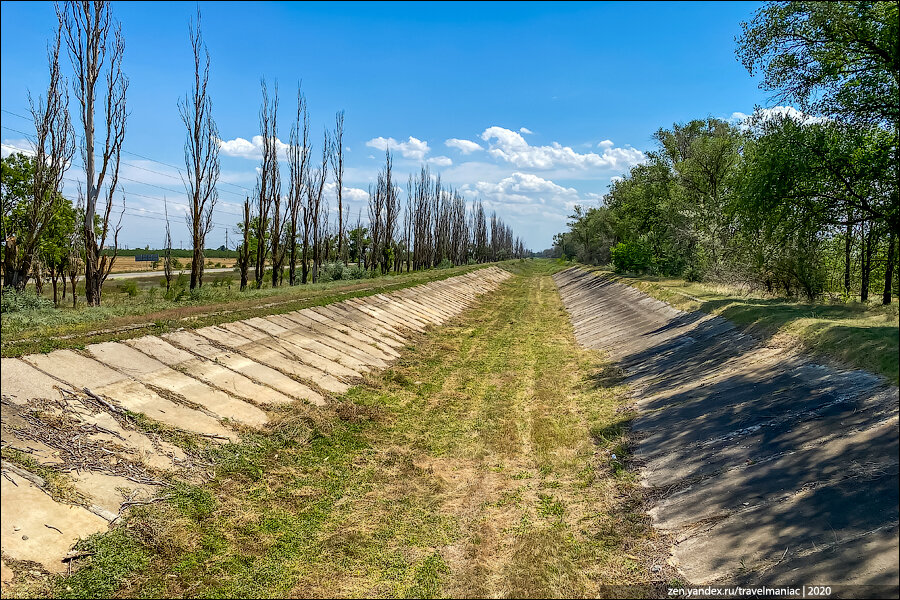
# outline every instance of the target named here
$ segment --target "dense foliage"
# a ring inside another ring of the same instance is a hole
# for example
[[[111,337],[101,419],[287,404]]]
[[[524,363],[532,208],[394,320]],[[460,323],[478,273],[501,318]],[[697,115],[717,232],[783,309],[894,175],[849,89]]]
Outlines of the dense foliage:
[[[612,265],[619,271],[660,273],[695,280],[739,281],[767,291],[814,298],[824,293],[867,301],[878,280],[885,304],[897,293],[898,181],[898,60],[897,7],[896,3],[852,3],[788,2],[766,4],[745,27],[738,52],[751,73],[761,69],[765,76],[764,86],[812,112],[761,110],[745,121],[734,123],[712,118],[698,119],[655,132],[656,147],[647,153],[647,160],[611,185],[601,207],[576,207],[568,231],[555,236],[555,254],[586,262]]]

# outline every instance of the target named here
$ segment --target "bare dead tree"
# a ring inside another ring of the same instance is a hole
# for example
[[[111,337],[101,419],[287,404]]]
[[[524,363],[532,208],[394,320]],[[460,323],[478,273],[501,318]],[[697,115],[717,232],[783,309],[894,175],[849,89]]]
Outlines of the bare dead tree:
[[[242,232],[243,236],[242,243],[238,249],[238,264],[241,279],[240,290],[243,291],[247,288],[250,262],[250,241],[251,217],[250,198],[246,196],[243,207],[243,221]]]
[[[210,56],[201,36],[201,14],[198,6],[195,28],[193,23],[189,24],[189,32],[194,61],[194,82],[190,95],[178,103],[181,118],[187,130],[187,136],[184,148],[185,162],[187,174],[185,184],[190,202],[186,219],[193,247],[190,286],[191,290],[202,286],[205,259],[204,252],[206,235],[212,230],[212,215],[218,196],[216,185],[220,170],[218,131],[211,113],[212,105],[208,90]]]
[[[164,250],[163,262],[164,278],[166,282],[166,287],[167,295],[170,290],[173,277],[172,252],[172,241],[170,225],[167,209],[167,201],[164,196],[164,210],[166,225],[165,243]]]
[[[24,290],[44,231],[51,222],[62,198],[61,191],[63,177],[75,150],[74,131],[69,117],[67,83],[60,75],[59,60],[62,28],[57,30],[55,41],[48,51],[48,58],[50,79],[45,96],[40,96],[36,101],[29,95],[30,110],[35,128],[34,153],[30,200],[27,204],[25,218],[28,225],[21,239],[6,239],[6,254],[9,258],[4,270],[4,286]]]
[[[303,201],[309,177],[308,146],[309,121],[306,101],[298,84],[297,112],[296,119],[291,130],[288,151],[288,160],[290,172],[290,177],[288,199],[288,233],[287,237],[289,249],[289,285],[297,285],[296,273],[298,234],[300,223],[304,210]],[[305,261],[305,245],[304,247],[304,263]],[[304,246],[306,242],[304,237]]]
[[[337,250],[338,256],[346,265],[346,260],[343,241],[344,233],[343,208],[342,197],[344,167],[343,162],[343,142],[344,120],[344,111],[340,111],[336,113],[335,122],[335,128],[333,136],[333,141],[334,147],[331,156],[331,162],[335,180],[338,215]]]
[[[384,241],[382,252],[382,273],[386,273],[393,267],[394,257],[396,250],[395,236],[399,212],[399,198],[393,181],[392,168],[392,158],[390,152],[386,150],[386,161],[383,176],[379,178],[379,188],[384,197],[383,203],[384,207],[384,223],[382,236]]]
[[[100,305],[102,286],[112,267],[117,253],[119,227],[115,228],[113,236],[114,251],[111,257],[100,254],[110,232],[110,216],[118,180],[120,157],[126,122],[126,98],[128,80],[122,69],[124,45],[120,24],[113,21],[108,2],[98,0],[91,2],[66,2],[64,8],[57,8],[57,14],[75,74],[74,89],[80,105],[80,116],[84,133],[81,146],[82,159],[85,167],[86,188],[84,225],[86,301],[91,305]],[[106,207],[99,224],[100,234],[99,244],[95,227],[97,203],[105,184]],[[103,95],[99,98],[104,114],[100,123],[95,122],[95,111],[97,100],[97,84],[103,76]],[[95,129],[100,125],[104,139],[98,162],[95,156]]]
[[[328,165],[330,161],[331,145],[327,129],[324,135],[324,139],[321,166],[314,171],[308,196],[308,202],[307,209],[310,213],[309,218],[312,229],[312,257],[313,261],[312,270],[312,282],[315,283],[318,279],[318,272],[321,259],[321,238],[322,234],[321,211],[324,188],[327,177]]]
[[[280,182],[278,174],[277,148],[275,135],[276,127],[277,99],[277,86],[275,92],[275,98],[270,102],[265,81],[261,80],[262,102],[260,110],[260,127],[263,140],[263,154],[255,192],[256,210],[255,222],[253,224],[257,248],[255,266],[255,281],[257,289],[261,288],[265,272],[266,261],[268,257],[270,246],[268,242],[270,216],[272,211],[275,191],[280,191]]]

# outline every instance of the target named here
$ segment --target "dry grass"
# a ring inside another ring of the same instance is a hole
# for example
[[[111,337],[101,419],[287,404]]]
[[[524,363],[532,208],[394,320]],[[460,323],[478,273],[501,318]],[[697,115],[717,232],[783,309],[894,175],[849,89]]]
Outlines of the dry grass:
[[[208,485],[181,488],[172,504],[135,514],[126,526],[152,560],[118,580],[117,596],[288,597],[561,597],[609,595],[611,585],[662,583],[649,567],[663,563],[668,544],[654,533],[643,510],[644,498],[626,457],[628,412],[623,407],[627,391],[600,355],[577,348],[546,262],[521,266],[519,275],[453,324],[422,337],[387,371],[374,375],[326,409],[281,413],[270,433],[219,450],[217,478]],[[109,581],[90,567],[75,575],[78,585],[60,584],[89,596],[91,580]],[[643,593],[656,593],[657,587],[644,587]],[[160,546],[159,538],[177,540]]]

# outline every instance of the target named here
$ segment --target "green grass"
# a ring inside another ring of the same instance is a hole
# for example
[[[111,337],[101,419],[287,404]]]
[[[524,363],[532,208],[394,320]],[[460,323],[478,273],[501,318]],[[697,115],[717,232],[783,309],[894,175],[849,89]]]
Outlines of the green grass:
[[[846,365],[880,374],[896,385],[900,382],[900,354],[898,305],[862,304],[858,302],[805,302],[742,292],[734,287],[721,284],[693,283],[678,279],[649,276],[637,277],[616,276],[619,281],[633,286],[656,298],[688,311],[696,310],[724,317],[744,330],[773,343],[795,346],[826,359],[834,359]],[[607,275],[612,272],[597,270]]]
[[[551,277],[553,262],[538,261],[508,265],[517,274],[487,299],[455,321],[415,341],[392,367],[350,390],[340,401],[319,410],[302,404],[274,414],[270,431],[208,451],[217,473],[209,484],[174,486],[169,501],[135,509],[116,530],[91,542],[95,548],[118,548],[131,559],[128,568],[101,551],[73,576],[57,582],[56,593],[89,597],[288,597],[596,596],[609,584],[645,583],[659,543],[643,510],[642,488],[630,477],[620,475],[610,461],[609,448],[621,449],[620,461],[628,465],[626,391],[599,354],[578,348]]]

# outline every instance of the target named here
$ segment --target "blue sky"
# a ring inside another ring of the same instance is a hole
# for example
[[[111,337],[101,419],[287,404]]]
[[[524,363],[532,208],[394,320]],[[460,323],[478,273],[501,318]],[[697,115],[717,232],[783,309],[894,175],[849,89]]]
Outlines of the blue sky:
[[[394,151],[398,184],[405,188],[406,175],[424,162],[471,200],[482,198],[536,251],[550,246],[553,234],[562,230],[574,204],[597,205],[613,177],[623,174],[652,147],[652,133],[660,127],[710,115],[726,119],[770,102],[734,56],[735,37],[760,2],[642,3],[289,3],[203,2],[203,36],[212,57],[210,88],[222,143],[222,186],[209,246],[218,246],[237,220],[238,204],[254,183],[258,158],[252,141],[259,129],[260,77],[278,81],[280,94],[279,139],[287,141],[299,80],[308,99],[314,144],[320,149],[322,128],[333,126],[334,112],[345,109],[346,191],[354,217],[365,204],[365,190],[381,166],[385,145]],[[175,103],[188,92],[193,74],[187,27],[196,3],[113,2],[114,15],[121,21],[126,44],[124,67],[129,79],[129,116],[122,175],[127,207],[121,240],[130,247],[159,246],[163,240],[162,197],[167,196],[173,214],[187,201],[176,169],[183,166],[184,130]],[[2,2],[1,30],[3,154],[26,145],[32,124],[15,115],[27,115],[27,90],[37,95],[46,84],[46,46],[57,24],[51,2]],[[186,226],[173,218],[174,243],[188,240]],[[78,166],[69,171],[66,193],[75,196]]]

